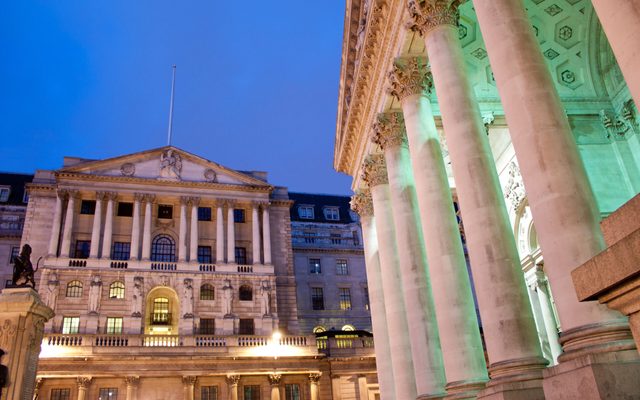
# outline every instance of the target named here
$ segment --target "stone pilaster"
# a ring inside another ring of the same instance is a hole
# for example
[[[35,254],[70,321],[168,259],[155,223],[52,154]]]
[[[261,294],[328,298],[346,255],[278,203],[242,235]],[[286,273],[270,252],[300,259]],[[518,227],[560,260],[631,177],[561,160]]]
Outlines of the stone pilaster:
[[[93,222],[91,240],[90,253],[89,258],[93,259],[97,259],[99,255],[102,223],[102,208],[103,202],[106,197],[106,192],[96,192],[96,202]]]
[[[319,393],[319,382],[322,374],[319,372],[315,373],[313,373],[309,374],[308,379],[309,377],[310,391],[310,400],[320,400]]]
[[[234,201],[226,201],[227,211],[227,263],[231,264],[236,263],[235,254],[235,233],[234,210]]]
[[[75,214],[75,201],[78,196],[78,190],[67,190],[67,194],[68,198],[67,207],[64,224],[62,243],[61,245],[60,254],[61,257],[69,257],[71,248],[71,241],[72,237]]]
[[[184,391],[184,399],[187,400],[194,400],[195,396],[195,385],[197,380],[197,376],[183,376],[182,379]]]
[[[131,243],[130,250],[130,260],[138,260],[140,257],[140,209],[141,203],[144,198],[144,194],[136,193],[134,196],[133,210],[132,225]]]
[[[224,232],[223,209],[223,204],[222,200],[217,200],[216,203],[216,263],[220,264],[224,263]]]
[[[100,258],[105,259],[110,259],[111,255],[112,240],[113,234],[113,222],[115,201],[117,200],[117,193],[113,192],[107,192],[106,194],[107,204],[105,218],[105,226],[103,236],[103,242],[101,254]]]
[[[53,221],[52,225],[52,229],[48,252],[48,256],[53,257],[57,256],[58,252],[58,246],[60,237],[60,233],[62,216],[62,211],[63,203],[67,196],[67,192],[64,190],[56,190],[56,202]]]
[[[142,260],[149,260],[151,253],[151,235],[152,213],[152,206],[155,202],[155,196],[150,194],[146,194],[144,199],[145,205],[144,226],[143,230],[142,253]]]
[[[280,400],[280,387],[282,375],[278,374],[271,374],[267,376],[271,387],[270,400]]]
[[[76,378],[78,391],[77,394],[77,400],[86,400],[87,396],[87,392],[92,380],[92,377],[88,376],[81,376]]]
[[[263,246],[264,260],[264,264],[269,265],[273,264],[272,263],[271,239],[270,218],[269,203],[265,203],[262,207],[262,213],[263,219],[262,223],[263,231]]]
[[[180,211],[178,249],[178,260],[184,263],[187,259],[187,223],[188,225],[187,216],[187,207],[189,202],[189,198],[183,195],[180,199]]]
[[[137,391],[140,379],[139,376],[128,376],[124,378],[124,379],[126,387],[126,396],[125,400],[137,400]]]
[[[226,380],[226,382],[228,386],[229,396],[229,400],[238,400],[238,385],[241,378],[241,376],[239,375],[227,375]]]
[[[260,232],[259,209],[259,203],[253,202],[252,205],[252,261],[254,265],[260,264]]]

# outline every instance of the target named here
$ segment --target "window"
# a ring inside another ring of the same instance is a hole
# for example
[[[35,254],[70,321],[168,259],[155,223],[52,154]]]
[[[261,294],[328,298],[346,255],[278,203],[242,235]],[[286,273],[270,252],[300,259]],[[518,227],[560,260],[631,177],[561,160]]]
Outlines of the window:
[[[50,399],[53,400],[69,400],[70,398],[70,389],[66,388],[64,389],[51,389]]]
[[[342,242],[341,238],[343,237],[340,234],[332,233],[331,232],[330,237],[331,244],[341,244]]]
[[[175,262],[176,259],[175,254],[175,241],[170,236],[166,235],[159,235],[154,238],[152,245],[151,261],[170,262]]]
[[[239,322],[239,334],[242,335],[253,335],[254,333],[254,320],[252,319],[240,319]]]
[[[123,320],[123,318],[119,317],[108,317],[107,320],[107,329],[106,333],[109,334],[122,334]]]
[[[315,326],[312,331],[314,334],[317,333],[321,333],[326,331],[326,328],[323,326]]]
[[[85,259],[89,257],[90,251],[91,241],[83,240],[78,240],[77,239],[76,244],[74,251],[74,257],[77,258]]]
[[[201,386],[201,393],[200,400],[218,400],[218,395],[217,386]]]
[[[212,250],[211,246],[198,246],[198,255],[197,253],[198,262],[204,264],[208,264],[212,263]]]
[[[29,200],[29,194],[27,189],[25,186],[23,193],[23,200],[22,198],[23,203],[27,204]]]
[[[298,206],[298,214],[301,219],[314,219],[314,207],[309,205],[300,205],[302,206]]]
[[[348,267],[347,260],[341,259],[337,260],[336,261],[336,274],[339,275],[348,275]]]
[[[83,287],[82,281],[74,280],[67,284],[66,293],[66,297],[75,297],[77,298],[82,297]]]
[[[321,272],[321,264],[320,259],[311,258],[310,260],[309,258],[309,265],[310,273],[315,274],[320,274]]]
[[[154,299],[153,304],[153,311],[151,321],[152,325],[167,325],[171,323],[171,315],[169,312],[169,302],[168,298],[159,297]]]
[[[349,324],[345,324],[341,329],[343,331],[354,331],[356,330],[354,326]]]
[[[358,246],[360,243],[359,235],[357,231],[352,231],[353,240],[353,244],[356,246]]]
[[[95,213],[96,205],[96,201],[94,200],[83,200],[81,201],[80,214],[94,215]]]
[[[110,285],[109,292],[109,298],[112,299],[124,299],[125,291],[125,286],[123,282],[119,281],[115,281]]]
[[[239,300],[244,301],[251,301],[252,299],[252,287],[249,285],[241,285],[239,289]]]
[[[243,386],[244,397],[243,400],[260,400],[260,386],[258,385],[250,385],[248,386]]]
[[[298,384],[286,384],[285,387],[285,400],[301,400],[300,387]]]
[[[211,207],[198,207],[198,221],[211,221],[212,219]]]
[[[171,205],[158,205],[158,218],[161,219],[171,219],[173,218],[172,214],[173,210],[173,206]]]
[[[215,319],[211,318],[201,318],[200,320],[200,324],[199,328],[200,334],[204,334],[211,335],[215,334]]]
[[[234,222],[237,223],[244,223],[245,221],[245,210],[243,209],[234,209],[234,213],[233,211],[234,217]]]
[[[348,288],[340,288],[339,291],[339,299],[340,309],[343,310],[351,310],[352,306],[351,305],[351,300],[350,289]]]
[[[363,289],[364,293],[364,308],[367,310],[371,309],[370,308],[370,301],[369,296],[368,287],[364,287]]]
[[[4,187],[0,188],[0,202],[7,202],[9,198],[10,192],[10,188],[8,187]]]
[[[20,251],[20,250],[19,246],[12,246],[11,248],[10,257],[10,261],[9,259],[10,264],[14,264],[15,262],[15,258],[19,255]]]
[[[79,317],[63,317],[62,326],[62,333],[65,334],[77,334],[79,331]]]
[[[210,284],[204,283],[200,288],[200,300],[214,300],[215,291],[214,287]]]
[[[235,257],[236,263],[241,264],[246,264],[247,262],[246,252],[246,248],[242,247],[235,247]]]
[[[312,294],[311,292],[312,308],[314,310],[324,310],[324,303],[323,288],[311,288]]]
[[[117,400],[118,393],[118,389],[116,388],[100,388],[99,391],[99,395],[98,400]]]
[[[112,250],[111,259],[114,260],[128,260],[130,257],[130,249],[131,245],[130,242],[114,242],[112,246]]]
[[[133,213],[133,203],[127,202],[119,202],[118,205],[117,212],[117,216],[126,217],[132,217]]]
[[[337,207],[324,207],[323,210],[324,215],[325,219],[333,221],[339,221],[340,219],[339,212],[339,208]]]

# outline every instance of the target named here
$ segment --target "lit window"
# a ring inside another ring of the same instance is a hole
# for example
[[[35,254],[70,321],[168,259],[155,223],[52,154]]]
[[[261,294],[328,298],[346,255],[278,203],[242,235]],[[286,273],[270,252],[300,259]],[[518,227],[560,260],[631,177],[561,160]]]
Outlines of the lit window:
[[[340,288],[339,291],[339,299],[340,309],[343,310],[351,310],[352,306],[351,304],[351,300],[350,289],[348,288]]]
[[[239,334],[242,335],[253,335],[254,333],[254,320],[252,319],[240,319],[239,322]]]
[[[214,287],[210,284],[203,284],[200,288],[200,300],[214,300],[215,292]]]
[[[317,288],[311,288],[312,292],[311,294],[312,308],[314,310],[324,310],[324,303],[323,288],[319,288],[315,287]]]
[[[298,206],[298,214],[301,219],[314,219],[314,207],[309,205],[300,205],[302,206]]]
[[[53,400],[69,400],[70,398],[70,389],[66,388],[62,389],[51,389],[50,399]]]
[[[339,208],[337,207],[324,207],[323,210],[324,215],[325,219],[333,221],[339,221],[340,219],[339,212]]]
[[[354,331],[356,330],[354,326],[349,324],[345,325],[340,329],[343,331]]]
[[[200,320],[200,324],[199,328],[200,334],[204,334],[211,335],[215,334],[215,319],[211,318],[201,318]]]
[[[100,388],[99,391],[99,395],[98,400],[117,400],[118,393],[118,389],[116,388]]]
[[[212,250],[211,246],[198,246],[198,255],[197,253],[198,262],[202,264],[208,264],[212,263]]]
[[[326,331],[326,328],[323,326],[318,326],[314,327],[312,332],[315,333],[321,333]]]
[[[63,317],[62,326],[62,333],[65,334],[77,334],[79,331],[79,317]]]
[[[0,202],[7,202],[9,198],[10,192],[10,188],[8,187],[4,187],[0,188]]]
[[[321,263],[320,259],[311,258],[310,260],[309,258],[309,269],[311,274],[320,274],[321,272]]]
[[[336,274],[339,275],[348,275],[348,267],[347,260],[342,259],[336,261]]]
[[[83,240],[78,240],[77,239],[76,244],[74,251],[74,256],[75,258],[84,259],[88,258],[90,253],[91,241]]]
[[[130,242],[114,242],[112,248],[111,260],[129,260],[130,256],[130,246],[131,248]]]
[[[252,295],[252,287],[248,285],[241,285],[239,291],[239,300],[244,301],[249,301],[253,300]]]
[[[171,205],[158,205],[158,218],[161,219],[172,219],[173,206]]]
[[[11,249],[10,258],[9,262],[11,263],[9,264],[13,264],[15,263],[15,259],[19,254],[20,250],[19,246],[13,246]]]
[[[301,395],[300,386],[297,384],[286,384],[285,387],[285,400],[301,400]]]
[[[82,297],[83,287],[83,285],[81,281],[75,280],[73,281],[72,281],[67,284],[66,293],[66,297],[73,297],[77,298]]]
[[[198,221],[211,221],[212,219],[211,207],[198,207]]]
[[[153,311],[151,321],[152,325],[169,325],[171,322],[171,315],[169,312],[169,298],[159,297],[154,299],[153,304]]]
[[[155,237],[152,243],[151,260],[161,262],[175,262],[176,258],[175,253],[176,251],[175,246],[175,242],[172,237],[162,234]]]
[[[218,400],[218,393],[217,386],[201,386],[201,394],[200,399],[203,400]]]
[[[115,281],[110,285],[109,292],[109,298],[112,299],[124,299],[125,291],[125,286],[123,282],[119,281]]]
[[[243,209],[234,209],[233,213],[234,217],[234,222],[237,223],[244,223],[245,221],[245,210]]]
[[[81,200],[80,214],[93,215],[95,214],[96,202],[95,200]]]
[[[122,334],[123,320],[123,318],[119,317],[108,317],[107,320],[107,329],[106,333],[109,334]]]

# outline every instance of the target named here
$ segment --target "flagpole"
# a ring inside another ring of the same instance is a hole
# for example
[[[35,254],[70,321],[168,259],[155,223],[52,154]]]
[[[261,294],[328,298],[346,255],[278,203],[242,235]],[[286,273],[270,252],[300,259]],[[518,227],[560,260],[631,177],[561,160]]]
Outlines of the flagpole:
[[[169,117],[168,130],[168,145],[171,146],[172,132],[173,115],[174,101],[175,81],[176,69],[176,64],[172,65],[172,84],[171,88],[170,107]]]

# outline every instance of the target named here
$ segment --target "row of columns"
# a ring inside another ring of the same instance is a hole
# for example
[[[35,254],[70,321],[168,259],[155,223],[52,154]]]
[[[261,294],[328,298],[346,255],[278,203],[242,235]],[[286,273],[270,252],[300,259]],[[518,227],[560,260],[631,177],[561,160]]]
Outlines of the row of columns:
[[[112,244],[114,208],[117,198],[117,192],[96,192],[96,204],[92,228],[90,254],[91,259],[109,259]],[[152,206],[155,202],[155,195],[135,193],[134,197],[131,239],[131,260],[149,260],[151,255],[151,240]],[[178,244],[178,261],[187,262],[197,262],[198,248],[198,210],[200,197],[180,197],[180,220]],[[48,252],[50,256],[56,256],[59,241],[62,218],[63,203],[67,199],[67,207],[60,251],[60,257],[69,257],[74,221],[75,203],[79,192],[75,190],[59,190],[57,194],[51,235]],[[252,202],[252,236],[253,264],[260,264],[260,245],[262,244],[263,264],[271,264],[270,221],[268,203]],[[235,264],[235,243],[234,204],[231,200],[219,200],[216,205],[216,263],[225,263],[225,236],[223,214],[224,207],[227,207],[226,262]],[[145,208],[142,235],[142,254],[140,254],[140,235],[141,205]],[[104,230],[101,237],[102,223],[102,206],[106,199],[106,209],[104,221]],[[260,223],[259,212],[262,208],[262,243],[260,240]],[[186,233],[190,227],[189,241]],[[190,211],[190,222],[186,215]]]
[[[372,138],[382,153],[367,156],[361,169],[368,188],[355,192],[352,205],[362,218],[370,290],[378,290],[385,303],[371,303],[377,358],[385,367],[378,370],[383,398],[405,399],[447,396],[472,396],[486,385],[485,394],[503,390],[517,390],[542,396],[541,377],[547,361],[543,358],[518,254],[485,129],[471,83],[467,77],[457,27],[459,1],[409,0],[410,28],[423,36],[430,68],[422,57],[396,59],[389,75],[389,93],[400,101],[401,110],[379,114],[372,128]],[[597,207],[564,111],[533,34],[522,1],[507,0],[473,0],[499,90],[545,260],[545,265],[563,328],[563,361],[586,353],[629,348],[628,327],[622,316],[598,304],[577,302],[569,272],[604,248]],[[435,86],[466,234],[466,241],[489,361],[486,370],[470,282],[429,96]],[[614,8],[595,1],[595,7]],[[628,10],[637,21],[639,14]]]

